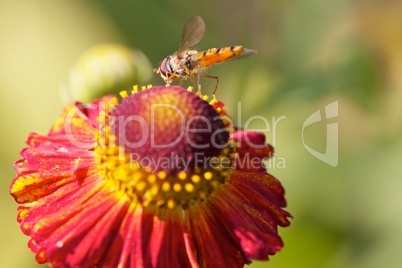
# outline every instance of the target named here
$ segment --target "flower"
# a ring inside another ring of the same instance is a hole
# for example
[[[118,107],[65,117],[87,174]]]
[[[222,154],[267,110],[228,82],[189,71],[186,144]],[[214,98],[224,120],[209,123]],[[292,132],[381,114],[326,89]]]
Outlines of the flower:
[[[283,243],[277,232],[277,226],[288,226],[290,214],[282,209],[286,204],[283,189],[279,181],[267,172],[261,161],[273,154],[273,148],[265,143],[265,136],[261,133],[234,129],[222,103],[215,100],[208,103],[207,98],[173,86],[157,86],[139,91],[135,89],[131,95],[123,91],[121,103],[114,97],[108,96],[86,105],[76,103],[68,106],[55,122],[47,135],[30,134],[27,141],[28,147],[21,152],[23,158],[15,163],[17,175],[9,190],[19,206],[17,219],[23,232],[30,236],[29,247],[36,255],[37,262],[50,264],[54,267],[242,267],[254,259],[266,260],[282,248]]]

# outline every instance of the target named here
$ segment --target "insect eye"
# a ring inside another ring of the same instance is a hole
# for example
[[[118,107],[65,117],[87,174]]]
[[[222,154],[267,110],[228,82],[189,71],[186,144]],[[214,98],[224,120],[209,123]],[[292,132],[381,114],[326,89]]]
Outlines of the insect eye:
[[[165,57],[167,58],[164,58],[160,65],[160,72],[163,76],[167,76],[168,73],[171,73],[169,61],[170,59],[170,57]]]

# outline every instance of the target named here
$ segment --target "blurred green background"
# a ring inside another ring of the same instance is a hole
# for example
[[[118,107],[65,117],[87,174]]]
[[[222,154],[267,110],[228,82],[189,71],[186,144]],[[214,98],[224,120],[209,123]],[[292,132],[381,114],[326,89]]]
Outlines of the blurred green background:
[[[100,43],[118,42],[142,51],[156,68],[163,58],[177,49],[181,30],[186,20],[193,14],[202,15],[207,25],[206,37],[197,45],[197,49],[202,49],[240,44],[258,50],[258,54],[246,59],[222,64],[210,69],[208,74],[220,76],[217,98],[224,102],[234,119],[244,124],[254,115],[264,117],[270,122],[283,116],[276,128],[267,133],[268,140],[276,146],[277,157],[271,163],[271,173],[281,180],[286,190],[288,209],[294,216],[291,227],[279,230],[285,242],[284,249],[268,262],[255,262],[249,267],[309,267],[400,267],[402,243],[402,182],[401,178],[402,140],[402,1],[307,1],[281,0],[259,1],[233,0],[229,2],[207,0],[201,1],[110,1],[102,0],[92,1],[64,0],[54,1],[2,0],[0,12],[0,121],[3,125],[0,135],[0,201],[2,205],[0,233],[0,267],[38,267],[26,245],[28,238],[21,233],[16,222],[16,205],[7,191],[15,173],[12,167],[27,136],[32,131],[45,134],[64,106],[60,94],[60,86],[68,77],[69,71],[81,54],[89,48]],[[339,164],[335,167],[322,162],[307,151],[302,142],[302,126],[306,119],[317,110],[324,111],[325,106],[338,100],[338,117],[315,123],[304,129],[305,143],[320,152],[325,152],[327,123],[337,123],[339,128]],[[263,120],[251,120],[249,128],[264,129]],[[213,81],[203,81],[204,93],[212,93]],[[152,84],[164,84],[156,74],[152,78]]]

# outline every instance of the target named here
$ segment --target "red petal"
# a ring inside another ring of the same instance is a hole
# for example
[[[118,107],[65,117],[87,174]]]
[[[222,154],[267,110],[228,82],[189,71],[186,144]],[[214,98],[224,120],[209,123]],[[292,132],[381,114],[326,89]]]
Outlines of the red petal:
[[[159,218],[160,213],[156,211],[148,209],[143,214],[143,219],[144,223],[143,227],[142,234],[145,239],[142,240],[142,245],[145,250],[144,255],[144,267],[156,267],[158,260],[158,255],[160,251],[161,246],[164,233],[163,234],[165,222]]]
[[[89,215],[86,217],[91,217],[91,221],[88,221],[88,231],[76,237],[80,240],[74,248],[74,254],[69,254],[63,263],[63,265],[67,264],[73,267],[91,267],[99,260],[103,259],[106,252],[109,251],[109,244],[115,236],[120,223],[127,210],[127,202],[121,201],[119,202],[110,200],[110,206],[109,210],[104,210],[100,212],[98,220],[96,220],[96,215]],[[65,246],[68,248],[73,248],[68,245]],[[118,255],[121,252],[113,252]],[[77,228],[76,232],[82,231]]]
[[[229,137],[241,144],[241,148],[244,145],[250,147],[254,147],[260,145],[264,145],[266,139],[264,133],[251,131],[243,130],[237,130]]]
[[[216,218],[210,210],[203,204],[191,207],[186,215],[186,223],[195,252],[197,259],[200,264],[200,267],[243,267],[244,263],[249,263],[250,261],[246,260],[239,248],[230,237],[227,231],[221,223],[222,218]]]
[[[109,108],[111,108],[107,105],[117,99],[113,96],[107,96],[90,103],[84,104],[79,102],[70,105],[65,108],[59,118],[55,122],[50,130],[49,135],[60,134],[66,134],[70,136],[70,138],[76,137],[77,139],[81,135],[93,135],[94,130],[98,129],[98,123],[97,119],[100,113],[100,112],[104,111]]]
[[[184,223],[182,218],[181,211],[174,211],[170,210],[165,212],[163,220],[164,220],[165,224],[163,232],[164,236],[162,242],[162,244],[159,251],[157,267],[164,267],[168,268],[173,267],[197,267],[198,263],[194,263],[193,251],[187,252],[186,247],[185,236],[184,238],[185,230]],[[193,260],[193,263],[190,262],[189,257]]]
[[[268,144],[265,144],[265,135],[262,133],[242,130],[238,130],[232,134],[230,138],[236,141],[236,156],[233,161],[235,165],[235,169],[249,172],[262,173],[266,173],[266,168],[263,162],[266,159],[270,158],[274,154],[274,150],[272,146]]]
[[[283,195],[284,191],[279,182],[275,178],[268,174],[249,173],[238,171],[233,171],[230,178],[229,183],[218,189],[218,191],[208,203],[215,216],[225,227],[229,234],[235,241],[249,259],[268,260],[268,255],[272,255],[279,251],[283,245],[277,231],[277,226],[287,226],[290,224],[287,218],[292,216],[289,213],[281,209],[286,203]]]
[[[119,230],[115,234],[108,250],[103,257],[103,260],[100,262],[99,267],[144,267],[142,248],[142,240],[143,238],[141,234],[142,226],[142,216],[143,210],[141,206],[137,206],[132,203],[128,209],[124,218],[120,224]]]
[[[38,247],[45,249],[45,253],[48,260],[55,265],[66,261],[69,263],[81,263],[85,261],[85,256],[80,255],[80,252],[73,253],[73,249],[80,246],[82,251],[88,250],[95,240],[90,240],[96,235],[102,237],[106,242],[108,236],[113,233],[110,229],[105,221],[115,224],[121,209],[123,208],[123,204],[119,203],[114,193],[109,193],[103,190],[101,184],[91,190],[84,188],[86,191],[79,190],[72,196],[65,196],[66,198],[52,204],[52,210],[44,206],[37,209],[23,221],[32,222],[33,226],[31,233],[32,238],[36,243]],[[94,247],[92,254],[99,254],[106,248],[98,248]],[[107,228],[103,232],[92,233],[99,228]],[[57,211],[56,209],[61,207],[65,209]],[[68,203],[69,205],[63,204]]]
[[[24,159],[20,160],[15,163],[15,168],[18,175],[13,181],[10,188],[10,193],[18,203],[32,202],[52,193],[62,186],[78,179],[74,173],[81,169],[90,167],[94,162],[93,152],[75,146],[68,141],[64,135],[43,136],[36,134],[31,134],[28,138],[28,143],[31,147],[24,149],[21,153]],[[85,138],[93,144],[93,134],[90,139],[89,137]],[[78,172],[76,175],[80,175]]]

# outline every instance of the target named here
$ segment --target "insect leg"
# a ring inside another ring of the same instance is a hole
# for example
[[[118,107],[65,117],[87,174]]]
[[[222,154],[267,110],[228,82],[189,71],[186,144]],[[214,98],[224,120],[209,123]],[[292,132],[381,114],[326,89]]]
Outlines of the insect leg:
[[[196,82],[193,76],[189,76],[189,78],[191,81],[193,88],[197,87],[196,86]]]
[[[199,75],[206,78],[211,78],[216,79],[216,84],[212,94],[213,97],[216,101],[216,97],[215,94],[217,90],[219,81],[219,78],[217,76],[203,75]]]
[[[201,88],[200,81],[201,73],[200,68],[198,68],[197,73],[197,87],[199,95],[201,95]]]

